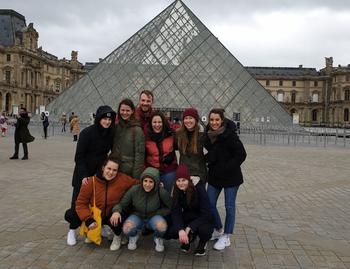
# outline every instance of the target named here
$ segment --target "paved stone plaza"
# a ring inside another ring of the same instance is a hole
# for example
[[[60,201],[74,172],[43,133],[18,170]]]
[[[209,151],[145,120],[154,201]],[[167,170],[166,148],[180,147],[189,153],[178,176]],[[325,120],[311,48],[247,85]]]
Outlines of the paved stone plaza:
[[[179,250],[176,241],[166,242],[166,250],[163,254],[156,253],[150,236],[140,240],[137,251],[129,251],[124,247],[119,251],[111,252],[107,240],[100,247],[84,244],[82,238],[74,248],[66,245],[67,224],[63,218],[64,211],[70,204],[71,190],[71,179],[75,146],[70,136],[54,136],[45,141],[36,134],[37,140],[29,145],[29,161],[7,159],[13,152],[13,136],[0,138],[0,210],[1,214],[0,233],[0,268],[150,268],[313,268],[350,268],[350,153],[349,149],[331,148],[266,146],[246,145],[248,157],[243,166],[245,182],[240,189],[238,197],[237,222],[231,247],[221,252],[212,250],[212,241],[209,246],[208,256],[195,258],[192,254],[182,254]]]

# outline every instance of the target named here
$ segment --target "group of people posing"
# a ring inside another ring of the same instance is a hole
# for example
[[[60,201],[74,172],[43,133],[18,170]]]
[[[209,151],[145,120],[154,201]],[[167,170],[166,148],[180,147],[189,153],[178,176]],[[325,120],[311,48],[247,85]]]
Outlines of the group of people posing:
[[[198,256],[205,256],[207,242],[211,239],[217,239],[213,249],[222,250],[231,245],[230,237],[233,233],[235,221],[235,205],[238,188],[244,182],[240,166],[246,158],[246,152],[236,132],[234,123],[224,117],[224,109],[212,109],[209,114],[209,122],[204,132],[200,132],[199,117],[196,108],[188,108],[183,113],[181,127],[174,131],[162,112],[152,110],[153,98],[152,92],[144,90],[140,95],[138,107],[129,99],[121,100],[116,114],[109,106],[102,106],[97,109],[94,124],[82,130],[78,140],[75,156],[75,165],[72,182],[73,190],[71,206],[65,213],[65,218],[70,224],[67,240],[68,245],[76,245],[76,229],[83,224],[90,230],[96,229],[99,223],[93,216],[91,209],[95,204],[101,212],[102,225],[109,226],[112,232],[110,250],[118,250],[124,242],[129,250],[135,250],[140,234],[153,233],[156,251],[160,252],[164,251],[164,239],[178,239],[182,251],[189,252],[192,244],[198,236],[198,243],[194,253]],[[226,217],[223,225],[217,207],[217,199],[224,189]],[[85,243],[92,242],[86,237]],[[178,151],[179,159],[174,151]]]

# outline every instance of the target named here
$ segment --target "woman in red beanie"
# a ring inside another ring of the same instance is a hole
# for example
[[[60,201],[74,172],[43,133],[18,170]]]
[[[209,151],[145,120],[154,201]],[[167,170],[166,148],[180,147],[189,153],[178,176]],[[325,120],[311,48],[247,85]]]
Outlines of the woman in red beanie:
[[[199,242],[195,252],[195,256],[204,256],[206,253],[206,245],[210,238],[213,231],[213,218],[211,213],[209,200],[204,183],[200,182],[194,184],[190,178],[189,170],[186,165],[179,165],[176,171],[176,180],[174,186],[172,195],[173,199],[173,206],[171,211],[172,225],[169,229],[169,234],[168,238],[178,239],[181,244],[181,250],[187,253],[190,249],[190,243],[194,240],[195,236],[199,236]]]
[[[203,142],[204,134],[200,132],[198,111],[194,108],[187,108],[184,112],[182,117],[183,121],[182,127],[176,131],[176,144],[179,151],[180,155],[179,163],[187,165],[191,176],[197,176],[203,182],[207,182],[207,170],[203,152]]]

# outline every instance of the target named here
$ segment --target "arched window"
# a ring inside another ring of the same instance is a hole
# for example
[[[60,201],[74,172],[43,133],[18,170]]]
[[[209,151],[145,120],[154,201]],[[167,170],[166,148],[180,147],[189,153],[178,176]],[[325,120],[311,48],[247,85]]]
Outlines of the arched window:
[[[284,100],[284,92],[281,90],[280,89],[277,93],[277,101],[279,102],[283,102]]]
[[[312,95],[312,102],[319,102],[319,93],[317,92],[313,92]]]
[[[348,122],[349,120],[349,110],[350,109],[346,108],[344,110],[344,122]]]
[[[315,110],[312,110],[312,121],[317,121],[317,109],[313,109]]]

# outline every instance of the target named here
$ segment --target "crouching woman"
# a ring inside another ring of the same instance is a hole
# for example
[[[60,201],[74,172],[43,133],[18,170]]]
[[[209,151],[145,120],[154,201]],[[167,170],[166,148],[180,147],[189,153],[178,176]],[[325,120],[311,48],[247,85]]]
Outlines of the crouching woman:
[[[118,171],[119,164],[115,160],[108,158],[103,164],[101,172],[97,172],[95,176],[87,178],[87,184],[83,184],[76,202],[75,212],[71,209],[67,210],[65,218],[72,226],[79,227],[84,220],[88,229],[95,229],[97,226],[96,220],[93,219],[91,209],[89,209],[93,206],[94,200],[94,194],[95,196],[95,204],[101,211],[102,224],[107,225],[113,230],[114,234],[113,240],[110,246],[110,250],[114,251],[120,248],[121,243],[122,221],[117,225],[115,225],[110,222],[110,218],[112,214],[112,207],[119,202],[128,189],[129,189],[134,185],[139,183],[139,181],[129,176]],[[93,185],[95,185],[95,195],[94,192]],[[84,242],[89,242],[89,239]],[[121,219],[124,220],[125,216]]]
[[[176,171],[176,179],[173,190],[173,206],[171,211],[172,225],[169,229],[167,235],[168,238],[178,239],[181,244],[181,250],[187,253],[190,249],[190,244],[195,238],[197,235],[199,238],[199,242],[195,252],[195,256],[204,256],[206,253],[206,247],[207,243],[211,237],[214,228],[213,223],[213,218],[211,213],[209,199],[203,182],[199,181],[195,186],[190,177],[189,168],[185,165],[179,165]]]
[[[167,191],[162,187],[159,186],[160,180],[159,172],[156,168],[148,167],[143,172],[141,175],[141,184],[134,186],[127,192],[119,203],[113,207],[113,213],[110,221],[115,226],[119,225],[124,211],[131,208],[129,217],[125,221],[123,227],[123,232],[129,237],[128,250],[134,250],[137,248],[138,232],[140,230],[145,226],[149,229],[154,231],[155,250],[158,252],[164,252],[163,236],[167,229],[167,223],[164,217],[170,213],[171,203],[171,198]]]

